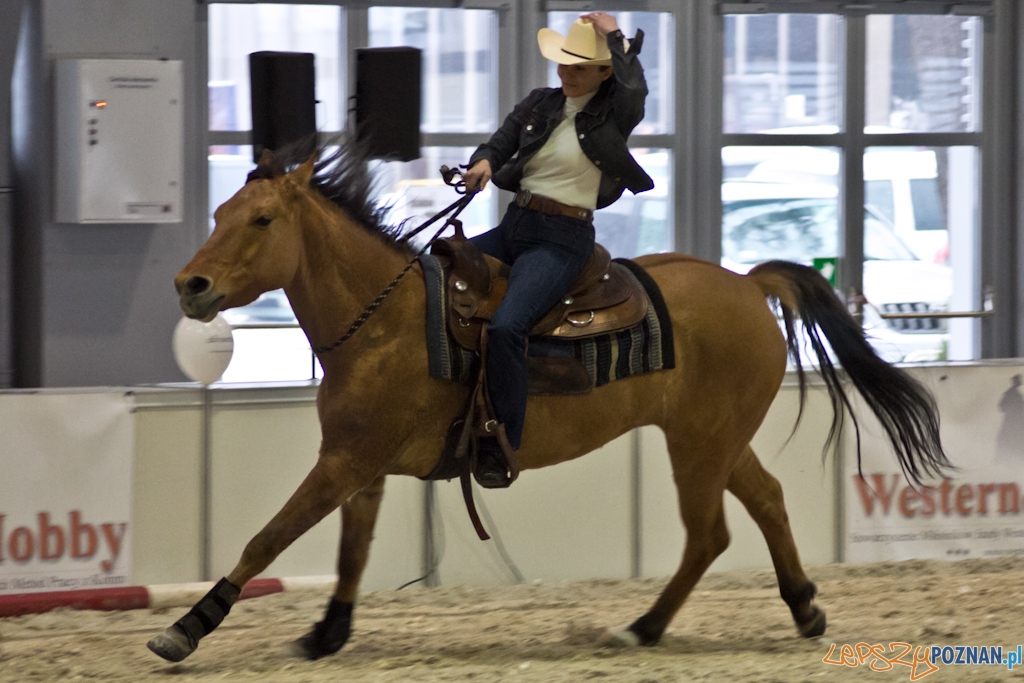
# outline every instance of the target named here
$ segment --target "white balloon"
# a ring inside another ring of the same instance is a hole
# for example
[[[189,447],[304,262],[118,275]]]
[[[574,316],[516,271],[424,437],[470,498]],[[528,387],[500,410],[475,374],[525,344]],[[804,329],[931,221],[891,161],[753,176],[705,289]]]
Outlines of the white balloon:
[[[175,360],[184,374],[194,381],[207,385],[211,384],[221,377],[231,361],[233,350],[233,342],[232,329],[219,312],[216,317],[208,323],[184,317],[179,322],[174,330],[172,343]]]

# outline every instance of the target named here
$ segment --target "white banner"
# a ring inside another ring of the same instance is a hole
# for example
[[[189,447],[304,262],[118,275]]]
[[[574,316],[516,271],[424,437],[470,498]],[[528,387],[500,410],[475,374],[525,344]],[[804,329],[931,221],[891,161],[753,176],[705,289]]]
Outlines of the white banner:
[[[96,588],[131,585],[131,512],[134,429],[131,399],[122,393],[76,393],[68,394],[0,394],[0,594]]]
[[[927,368],[915,369],[912,373],[934,392],[940,409],[942,441],[951,460],[959,469],[949,479],[936,481],[926,488],[909,486],[880,428],[861,399],[853,403],[861,420],[864,480],[858,476],[855,440],[848,430],[845,442],[845,561],[859,563],[893,560],[985,558],[1024,554],[1024,382],[1024,366],[998,366]]]

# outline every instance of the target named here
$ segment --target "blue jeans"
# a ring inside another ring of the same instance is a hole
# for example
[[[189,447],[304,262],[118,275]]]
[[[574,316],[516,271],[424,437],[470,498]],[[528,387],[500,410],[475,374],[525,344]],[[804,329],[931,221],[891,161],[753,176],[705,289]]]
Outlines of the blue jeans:
[[[512,202],[497,228],[470,240],[482,251],[511,265],[507,292],[488,327],[487,370],[489,395],[497,419],[504,424],[510,445],[517,450],[520,446],[527,401],[527,347],[529,331],[568,291],[592,254],[595,236],[593,224],[574,218],[550,215],[522,208]]]

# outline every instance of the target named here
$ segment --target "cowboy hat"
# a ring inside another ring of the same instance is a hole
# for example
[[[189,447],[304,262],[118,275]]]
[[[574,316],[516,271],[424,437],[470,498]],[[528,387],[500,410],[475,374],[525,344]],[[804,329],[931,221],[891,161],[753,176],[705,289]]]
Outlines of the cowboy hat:
[[[611,64],[611,54],[605,41],[599,38],[592,24],[578,18],[570,27],[565,37],[550,28],[540,28],[537,37],[540,50],[544,57],[559,64],[567,65],[580,64],[607,65]]]

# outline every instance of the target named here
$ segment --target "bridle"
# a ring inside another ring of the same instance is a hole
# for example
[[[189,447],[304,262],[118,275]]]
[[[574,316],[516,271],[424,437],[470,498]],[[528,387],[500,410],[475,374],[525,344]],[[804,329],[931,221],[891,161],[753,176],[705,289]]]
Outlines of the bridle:
[[[440,170],[445,184],[454,187],[456,192],[463,196],[410,232],[402,236],[398,242],[407,242],[426,228],[454,210],[441,227],[434,235],[415,255],[404,268],[373,302],[368,305],[343,336],[329,346],[312,347],[312,351],[318,355],[334,350],[354,335],[357,330],[365,323],[418,260],[449,226],[455,226],[457,231],[461,233],[461,222],[456,218],[472,200],[479,190],[468,191],[462,178],[463,172],[457,168],[453,169],[443,165]],[[457,175],[460,179],[456,180]]]

